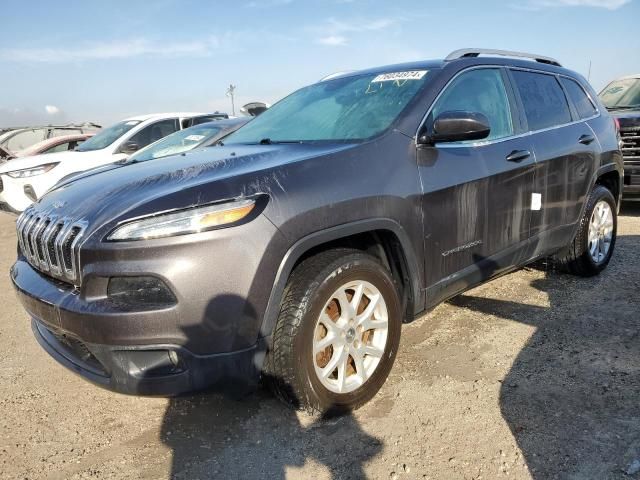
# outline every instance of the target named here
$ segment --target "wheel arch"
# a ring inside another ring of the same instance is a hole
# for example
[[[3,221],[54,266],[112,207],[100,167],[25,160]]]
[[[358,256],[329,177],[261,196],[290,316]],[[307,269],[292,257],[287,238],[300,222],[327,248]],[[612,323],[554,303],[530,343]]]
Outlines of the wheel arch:
[[[277,271],[261,327],[260,336],[267,337],[271,335],[276,323],[286,283],[295,266],[309,256],[324,250],[345,246],[354,247],[372,254],[385,263],[396,279],[403,287],[403,298],[405,313],[405,321],[410,320],[424,308],[423,291],[421,287],[419,266],[415,252],[405,231],[398,223],[390,219],[373,219],[350,223],[315,232],[299,240],[286,252]]]
[[[621,189],[622,184],[620,174],[614,166],[610,166],[612,167],[600,169],[597,174],[595,185],[601,185],[608,189],[612,194],[619,209],[621,201],[622,187]]]

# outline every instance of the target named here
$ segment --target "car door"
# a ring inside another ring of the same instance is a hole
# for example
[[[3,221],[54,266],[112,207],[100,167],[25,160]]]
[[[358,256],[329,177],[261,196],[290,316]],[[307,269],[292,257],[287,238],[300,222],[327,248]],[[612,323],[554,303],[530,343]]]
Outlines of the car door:
[[[527,128],[531,133],[536,160],[534,179],[534,193],[540,195],[539,209],[532,212],[531,233],[535,246],[534,255],[540,255],[568,244],[571,240],[586,197],[599,152],[599,146],[595,135],[586,122],[581,120],[579,110],[585,118],[593,117],[597,112],[592,104],[590,109],[583,101],[578,105],[566,98],[568,93],[578,94],[573,84],[581,90],[583,89],[572,80],[545,72],[513,69],[511,73],[526,118]],[[567,91],[561,82],[566,82]]]
[[[527,258],[527,251],[534,169],[534,158],[529,138],[521,135],[520,117],[515,110],[515,101],[508,77],[504,69],[497,67],[482,67],[463,71],[450,82],[436,100],[424,123],[433,122],[439,114],[449,111],[468,111],[485,114],[492,129],[487,139],[474,142],[445,143],[418,147],[417,157],[420,178],[423,186],[423,199],[422,203],[425,233],[425,264],[428,304],[434,304]]]

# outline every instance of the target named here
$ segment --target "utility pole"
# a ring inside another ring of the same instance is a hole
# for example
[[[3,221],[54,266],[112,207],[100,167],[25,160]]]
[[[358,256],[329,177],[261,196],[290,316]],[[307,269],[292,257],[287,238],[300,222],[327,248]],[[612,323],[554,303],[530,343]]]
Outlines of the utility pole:
[[[235,109],[234,96],[236,88],[236,86],[232,84],[230,84],[226,92],[226,97],[230,97],[232,106],[232,115],[235,116]]]

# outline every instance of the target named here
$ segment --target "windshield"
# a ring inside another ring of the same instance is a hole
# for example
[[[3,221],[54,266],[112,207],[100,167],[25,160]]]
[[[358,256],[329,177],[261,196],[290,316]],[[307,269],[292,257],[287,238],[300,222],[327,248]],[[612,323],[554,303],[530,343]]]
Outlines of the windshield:
[[[200,145],[205,141],[213,137],[223,130],[224,125],[202,124],[176,132],[154,143],[148,147],[141,150],[129,158],[129,162],[137,162],[150,160],[180,153],[190,150]]]
[[[117,140],[137,125],[142,122],[138,120],[132,120],[130,121],[126,121],[120,122],[105,129],[99,131],[96,135],[82,143],[81,145],[76,148],[76,151],[85,152],[103,149],[114,143]]]
[[[600,97],[605,106],[610,108],[640,107],[640,79],[636,78],[618,80],[611,83],[600,93]]]
[[[419,71],[393,72],[380,75],[372,74],[353,76],[320,82],[297,91],[276,104],[226,139],[224,144],[250,144],[261,143],[329,141],[355,141],[370,138],[386,130],[416,94],[425,85],[428,76],[426,70]]]

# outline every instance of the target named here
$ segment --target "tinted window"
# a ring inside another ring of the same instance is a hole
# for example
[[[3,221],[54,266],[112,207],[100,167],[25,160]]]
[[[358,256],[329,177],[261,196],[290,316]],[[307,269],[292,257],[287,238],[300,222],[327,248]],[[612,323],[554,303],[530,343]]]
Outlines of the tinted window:
[[[224,144],[250,143],[255,144],[266,138],[275,142],[324,141],[353,141],[366,139],[381,133],[389,127],[421,89],[431,79],[427,70],[391,72],[385,74],[369,74],[355,75],[319,82],[295,92],[279,102],[239,130],[228,137]]]
[[[142,122],[138,120],[131,120],[120,122],[108,128],[101,130],[94,136],[81,144],[77,149],[77,151],[92,151],[106,148],[117,140],[134,127]]]
[[[69,143],[67,142],[68,143],[63,143],[52,147],[48,149],[44,152],[42,153],[54,153],[66,151],[70,149],[69,147]]]
[[[164,138],[145,149],[135,153],[129,160],[144,161],[176,154],[190,150],[198,146],[207,140],[215,136],[224,128],[224,124],[207,123],[179,131]]]
[[[228,115],[224,114],[213,114],[204,116],[196,117],[189,119],[183,120],[183,128],[189,128],[189,127],[217,120],[228,119]]]
[[[538,130],[568,123],[572,120],[568,103],[562,89],[555,76],[521,71],[513,71],[513,75],[523,103],[528,123],[529,130]]]
[[[513,134],[512,120],[508,98],[501,74],[498,69],[477,69],[462,74],[455,79],[435,104],[431,114],[433,120],[442,113],[449,111],[468,111],[484,114],[488,119],[491,130],[488,140],[502,138]]]
[[[168,119],[166,120],[158,121],[144,128],[132,136],[128,141],[136,144],[141,148],[157,141],[179,130],[178,119]]]
[[[561,81],[568,93],[569,97],[574,104],[578,113],[581,118],[588,118],[596,115],[597,111],[590,99],[587,95],[584,90],[576,81],[561,77]]]

